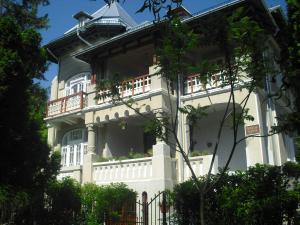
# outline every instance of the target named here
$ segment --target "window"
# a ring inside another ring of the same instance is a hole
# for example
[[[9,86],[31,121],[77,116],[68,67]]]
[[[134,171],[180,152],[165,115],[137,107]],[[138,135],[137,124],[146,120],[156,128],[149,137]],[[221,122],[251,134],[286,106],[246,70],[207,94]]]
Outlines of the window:
[[[62,153],[61,151],[62,159],[61,164],[66,167],[69,166],[77,165],[81,165],[83,160],[83,151],[86,145],[87,145],[86,141],[87,135],[86,129],[77,129],[67,132],[64,136],[62,142]]]

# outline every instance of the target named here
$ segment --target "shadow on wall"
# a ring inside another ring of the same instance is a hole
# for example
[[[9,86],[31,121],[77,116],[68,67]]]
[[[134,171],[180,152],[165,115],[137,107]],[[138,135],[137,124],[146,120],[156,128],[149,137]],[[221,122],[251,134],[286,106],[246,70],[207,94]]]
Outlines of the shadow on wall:
[[[219,104],[214,106],[214,108],[209,111],[207,116],[206,116],[196,124],[193,128],[191,141],[193,142],[193,152],[199,152],[203,154],[212,154],[217,140],[217,136],[222,118],[225,112],[226,104]],[[233,144],[233,130],[231,127],[232,121],[232,117],[229,115],[226,120],[223,129],[221,137],[217,154],[218,158],[218,167],[224,167],[226,163],[232,148]],[[246,144],[244,140],[237,146],[231,161],[229,165],[230,170],[247,170],[246,149]],[[245,137],[244,125],[240,125],[237,137],[238,140]]]

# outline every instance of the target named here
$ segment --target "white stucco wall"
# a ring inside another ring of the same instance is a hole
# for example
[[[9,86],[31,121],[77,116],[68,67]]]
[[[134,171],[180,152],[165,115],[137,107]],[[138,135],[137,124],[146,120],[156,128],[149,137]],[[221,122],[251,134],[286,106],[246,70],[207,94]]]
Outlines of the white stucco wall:
[[[209,152],[207,153],[212,153],[214,149],[214,146],[217,140],[217,135],[219,128],[221,119],[225,111],[220,111],[216,112],[211,112],[208,116],[203,118],[201,122],[195,127],[194,132],[193,138],[196,143],[193,150],[199,151],[203,150]],[[218,162],[218,167],[224,167],[230,153],[233,143],[233,131],[230,127],[230,117],[225,123],[225,125],[222,134],[217,154],[219,163]],[[240,170],[245,170],[247,167],[246,153],[245,148],[246,150],[245,142],[241,142],[236,148],[231,162],[228,167],[233,170],[242,169]],[[238,139],[244,137],[244,129],[242,125],[239,129]],[[209,143],[212,143],[211,147],[208,147]]]

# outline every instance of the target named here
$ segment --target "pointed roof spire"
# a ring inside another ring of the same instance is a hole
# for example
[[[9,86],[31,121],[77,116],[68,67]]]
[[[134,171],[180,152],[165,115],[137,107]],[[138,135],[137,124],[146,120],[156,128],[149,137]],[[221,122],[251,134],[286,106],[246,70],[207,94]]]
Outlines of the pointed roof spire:
[[[131,27],[137,26],[137,24],[133,19],[122,7],[117,1],[113,0],[107,0],[108,2],[108,4],[107,4],[94,13],[92,15],[94,19],[93,18],[94,21],[98,20],[111,19],[119,19],[128,26]]]

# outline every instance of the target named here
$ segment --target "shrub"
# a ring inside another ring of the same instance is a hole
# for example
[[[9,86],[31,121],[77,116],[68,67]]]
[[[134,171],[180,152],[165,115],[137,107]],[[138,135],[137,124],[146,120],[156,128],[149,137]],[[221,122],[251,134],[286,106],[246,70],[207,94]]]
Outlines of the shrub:
[[[238,225],[268,225],[297,224],[297,210],[300,200],[300,188],[299,183],[300,165],[292,163],[288,163],[281,167],[275,166],[258,165],[251,167],[245,172],[238,171],[232,174],[227,174],[216,184],[216,180],[220,178],[220,174],[213,176],[208,184],[215,184],[205,195],[205,205],[204,210],[206,225],[221,225],[225,224]],[[200,195],[192,181],[188,181],[178,185],[174,189],[174,194],[176,213],[178,224],[198,224]],[[200,183],[204,184],[204,179],[200,177]]]
[[[98,186],[92,183],[84,185],[82,189],[82,208],[84,219],[88,225],[92,225],[101,224],[108,218],[113,219],[115,223],[121,218],[122,214],[122,210],[127,208],[134,204],[136,200],[136,193],[132,190],[126,187],[126,185],[121,183],[112,184],[105,186]]]

